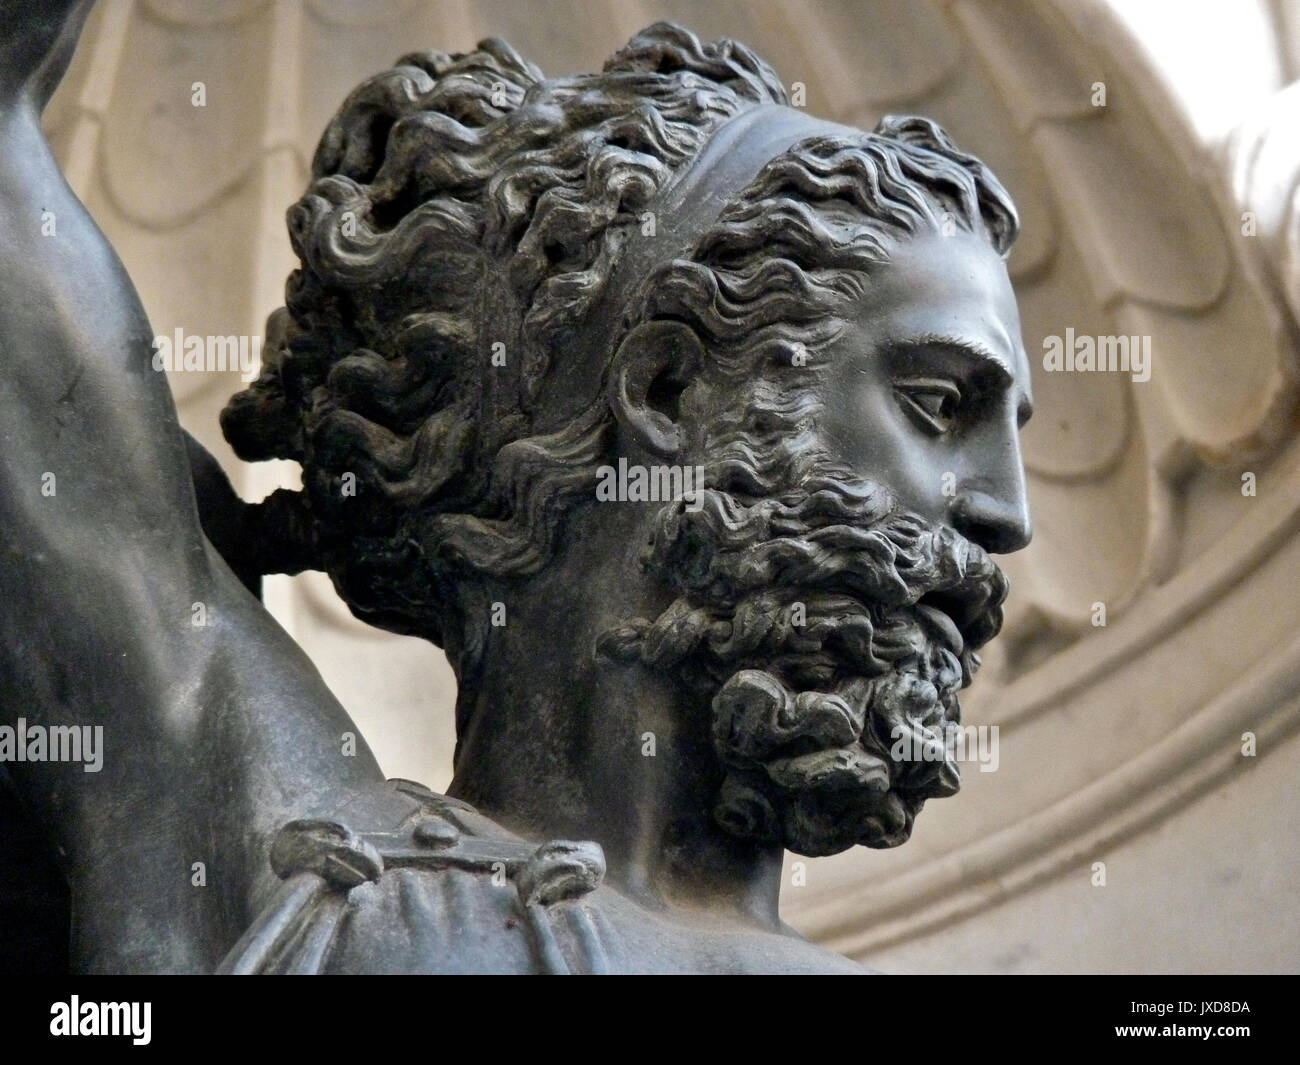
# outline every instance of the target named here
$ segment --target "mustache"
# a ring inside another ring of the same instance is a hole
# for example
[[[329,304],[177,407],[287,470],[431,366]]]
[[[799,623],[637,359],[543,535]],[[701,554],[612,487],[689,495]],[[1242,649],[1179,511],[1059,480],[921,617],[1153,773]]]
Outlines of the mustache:
[[[614,658],[667,667],[695,660],[714,681],[718,669],[753,662],[789,671],[795,683],[825,683],[846,664],[869,675],[878,674],[936,642],[948,648],[960,661],[964,687],[980,665],[977,651],[1000,631],[1008,581],[985,551],[947,526],[932,524],[915,515],[882,508],[879,488],[830,480],[815,482],[795,503],[769,497],[749,504],[723,491],[708,488],[697,510],[676,502],[660,510],[641,563],[663,574],[680,593],[656,619],[634,618],[603,636],[597,649]]]

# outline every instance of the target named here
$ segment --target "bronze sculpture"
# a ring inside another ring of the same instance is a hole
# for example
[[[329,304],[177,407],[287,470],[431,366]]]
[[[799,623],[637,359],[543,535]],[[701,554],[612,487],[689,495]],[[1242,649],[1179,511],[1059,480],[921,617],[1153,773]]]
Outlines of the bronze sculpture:
[[[58,723],[75,713],[107,730],[104,772],[79,780],[53,765],[14,773],[18,787],[63,852],[78,917],[73,962],[84,969],[380,971],[447,970],[812,970],[850,966],[789,934],[775,912],[783,845],[810,855],[904,842],[923,800],[956,790],[956,766],[891,757],[900,730],[926,740],[958,717],[957,695],[998,626],[1005,583],[987,553],[1018,549],[1030,536],[1016,431],[1028,415],[1028,371],[1004,259],[1017,230],[1013,206],[994,178],[926,119],[886,119],[872,134],[820,122],[789,106],[771,70],[744,47],[660,24],[639,35],[598,74],[548,81],[499,41],[464,56],[417,54],[356,90],[326,132],[289,228],[302,264],[272,322],[262,377],[230,404],[222,425],[243,458],[299,460],[305,489],[243,506],[176,424],[163,379],[149,369],[147,325],[108,247],[58,178],[35,119],[76,34],[58,19],[9,5],[32,32],[9,47],[6,125],[11,246],[6,251],[5,528],[13,530],[3,592],[15,639],[4,652],[5,715]],[[442,644],[458,671],[457,774],[448,799],[382,777],[366,750],[346,751],[347,715],[240,583],[308,567],[325,569],[358,617]],[[703,487],[602,501],[597,471],[621,463],[671,486],[673,472],[703,469]],[[23,240],[37,206],[64,217],[59,241]],[[57,476],[58,491],[42,496],[32,463]],[[214,869],[202,891],[189,877],[196,856]],[[195,602],[213,622],[193,626]]]

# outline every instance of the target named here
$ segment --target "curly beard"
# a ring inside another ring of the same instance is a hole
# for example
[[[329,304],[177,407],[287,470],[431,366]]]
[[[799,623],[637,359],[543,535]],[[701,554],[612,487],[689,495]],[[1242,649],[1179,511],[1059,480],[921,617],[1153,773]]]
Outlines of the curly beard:
[[[837,853],[859,843],[880,849],[904,843],[926,798],[953,795],[960,785],[960,772],[944,739],[945,730],[961,723],[957,692],[969,683],[980,662],[976,651],[999,631],[1007,581],[983,549],[949,529],[896,509],[882,486],[824,469],[801,478],[798,491],[746,501],[724,491],[704,489],[702,506],[672,503],[659,511],[642,563],[665,579],[679,595],[655,621],[639,617],[603,635],[599,650],[613,658],[678,669],[686,683],[712,701],[713,743],[724,773],[712,813],[717,823],[736,836],[815,856]],[[906,753],[923,749],[936,755],[921,761]]]

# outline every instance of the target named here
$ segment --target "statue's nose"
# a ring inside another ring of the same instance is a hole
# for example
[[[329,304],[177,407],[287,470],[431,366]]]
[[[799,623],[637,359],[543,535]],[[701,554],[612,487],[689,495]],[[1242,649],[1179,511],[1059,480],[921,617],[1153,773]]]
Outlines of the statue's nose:
[[[1010,553],[1026,547],[1032,538],[1032,523],[1022,483],[1017,483],[1006,492],[992,493],[976,489],[970,489],[960,492],[952,503],[950,514],[953,526],[966,538],[978,544],[990,553]]]

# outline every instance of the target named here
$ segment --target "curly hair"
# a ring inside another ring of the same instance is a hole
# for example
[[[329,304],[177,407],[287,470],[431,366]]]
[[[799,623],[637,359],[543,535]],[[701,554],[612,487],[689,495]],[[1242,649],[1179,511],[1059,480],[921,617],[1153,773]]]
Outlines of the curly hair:
[[[459,668],[476,658],[485,638],[484,583],[535,574],[552,557],[565,517],[592,489],[612,447],[614,422],[598,380],[574,380],[573,339],[593,337],[592,312],[611,293],[620,260],[658,196],[694,161],[717,128],[752,108],[787,103],[774,72],[747,48],[728,39],[705,45],[685,29],[661,22],[640,33],[597,73],[549,80],[500,40],[484,40],[473,54],[413,54],[353,91],[327,129],[314,158],[310,186],[287,216],[299,267],[287,281],[286,306],[270,316],[262,375],[223,411],[222,430],[243,460],[293,459],[303,466],[303,493],[276,492],[262,508],[292,546],[277,552],[276,571],[324,568],[354,613],[373,624],[439,642]],[[665,262],[620,298],[637,322],[665,316],[692,324],[718,373],[743,374],[800,344],[814,352],[828,339],[836,306],[864,292],[871,266],[886,260],[888,239],[953,222],[1007,252],[1017,229],[1014,207],[996,180],[927,119],[884,119],[874,133],[812,137],[772,160],[730,203],[688,255]],[[542,390],[558,378],[581,392],[581,404],[557,419]],[[617,332],[602,338],[606,364],[621,340]]]

